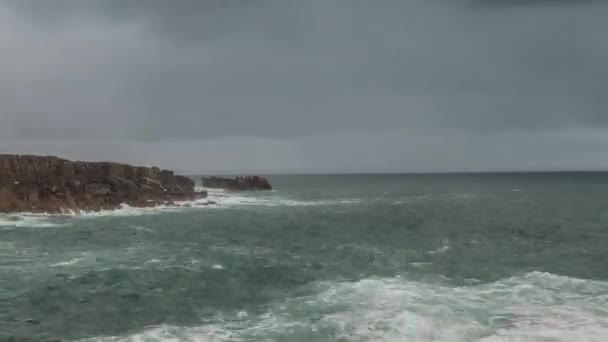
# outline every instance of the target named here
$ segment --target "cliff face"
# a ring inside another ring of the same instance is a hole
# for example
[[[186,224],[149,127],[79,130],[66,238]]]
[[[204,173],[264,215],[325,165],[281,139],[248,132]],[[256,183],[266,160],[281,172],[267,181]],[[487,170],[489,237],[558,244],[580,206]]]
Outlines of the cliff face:
[[[243,177],[236,177],[233,179],[229,178],[211,177],[202,179],[203,186],[210,188],[220,188],[232,191],[264,190],[273,190],[269,182],[265,177],[255,176],[245,176]]]
[[[87,210],[95,211],[105,209],[117,209],[124,203],[131,206],[144,207],[157,205],[174,201],[190,200],[207,197],[205,192],[195,192],[193,180],[183,176],[175,175],[172,171],[107,162],[74,162],[55,157],[38,156],[0,155],[0,212],[8,212],[23,211],[56,213],[70,210],[74,211]]]

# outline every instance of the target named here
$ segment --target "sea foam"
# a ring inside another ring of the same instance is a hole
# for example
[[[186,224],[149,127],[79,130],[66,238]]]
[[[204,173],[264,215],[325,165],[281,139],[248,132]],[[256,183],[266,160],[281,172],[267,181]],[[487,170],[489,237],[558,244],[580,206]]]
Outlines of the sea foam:
[[[37,228],[59,227],[69,225],[65,221],[66,215],[57,215],[30,213],[22,213],[0,214],[0,228],[28,227]]]
[[[390,278],[364,279],[356,282],[323,282],[315,284],[316,293],[309,296],[294,298],[275,303],[267,313],[255,317],[239,314],[232,318],[197,327],[185,327],[165,326],[151,327],[132,335],[94,338],[86,341],[258,341],[286,341],[291,340],[324,341],[411,341],[416,342],[439,341],[454,342],[477,341],[481,342],[550,341],[575,342],[579,341],[598,342],[608,340],[608,283],[571,278],[533,271],[523,276],[505,279],[489,284],[459,287],[413,281],[398,277]]]
[[[351,205],[361,203],[362,199],[352,198],[305,200],[283,196],[274,191],[259,193],[239,193],[227,192],[221,189],[212,189],[197,187],[196,191],[208,191],[208,198],[191,201],[180,201],[169,204],[150,207],[134,207],[124,204],[117,209],[111,210],[89,211],[67,211],[61,214],[29,213],[0,214],[0,228],[13,227],[56,227],[70,225],[68,218],[77,218],[81,219],[103,217],[125,217],[147,215],[152,215],[201,209],[225,209],[249,207],[273,207],[328,206]]]

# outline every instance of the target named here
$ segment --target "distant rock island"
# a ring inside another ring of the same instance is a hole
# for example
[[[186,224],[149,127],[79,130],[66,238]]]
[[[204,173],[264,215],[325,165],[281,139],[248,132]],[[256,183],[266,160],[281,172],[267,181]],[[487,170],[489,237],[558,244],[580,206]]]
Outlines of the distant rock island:
[[[28,212],[51,213],[109,210],[120,208],[121,204],[137,207],[148,207],[180,201],[193,200],[207,197],[207,193],[194,191],[195,182],[188,177],[177,175],[172,171],[151,167],[141,167],[109,162],[93,162],[71,161],[52,156],[12,155],[0,155],[0,212]]]
[[[209,188],[219,188],[231,191],[241,191],[264,190],[273,190],[269,182],[265,177],[255,176],[238,176],[234,178],[210,177],[203,177],[202,182],[203,186]]]

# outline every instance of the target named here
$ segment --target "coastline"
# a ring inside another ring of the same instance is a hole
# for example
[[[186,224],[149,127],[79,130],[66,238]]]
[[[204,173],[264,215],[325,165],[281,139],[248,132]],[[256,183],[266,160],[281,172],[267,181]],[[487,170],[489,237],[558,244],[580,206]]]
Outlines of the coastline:
[[[72,161],[52,156],[16,155],[0,155],[0,212],[5,213],[27,212],[45,214],[67,214],[85,211],[96,212],[104,210],[116,210],[125,205],[132,207],[145,208],[173,204],[178,202],[199,200],[207,197],[207,191],[196,191],[194,180],[185,176],[177,175],[172,171],[160,169],[156,167],[144,167],[108,162],[90,162]]]

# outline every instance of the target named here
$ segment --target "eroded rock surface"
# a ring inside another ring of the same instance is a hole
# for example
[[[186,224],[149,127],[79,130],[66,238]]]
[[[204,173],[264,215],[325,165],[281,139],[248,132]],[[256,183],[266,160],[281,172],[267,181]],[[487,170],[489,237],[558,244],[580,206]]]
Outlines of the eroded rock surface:
[[[193,200],[206,197],[206,192],[195,192],[194,181],[188,177],[176,175],[171,171],[152,167],[141,167],[109,162],[75,162],[51,156],[9,155],[0,155],[0,212],[39,212],[58,213],[68,211],[77,212],[81,210],[94,211],[119,208],[123,203],[134,207],[146,207],[178,201]]]
[[[239,176],[234,178],[208,177],[202,179],[202,183],[204,187],[211,188],[219,188],[234,191],[268,190],[271,190],[272,188],[267,178],[259,176]]]

